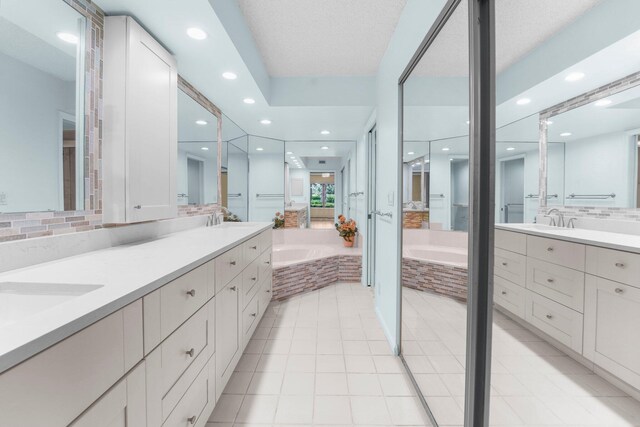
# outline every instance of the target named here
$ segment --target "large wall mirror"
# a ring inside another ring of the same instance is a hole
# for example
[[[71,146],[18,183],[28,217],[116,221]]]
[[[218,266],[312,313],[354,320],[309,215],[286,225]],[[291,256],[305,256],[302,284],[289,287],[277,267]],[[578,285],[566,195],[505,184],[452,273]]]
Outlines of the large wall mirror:
[[[59,211],[83,210],[88,196],[85,190],[85,168],[86,146],[84,133],[85,115],[84,105],[85,93],[85,70],[84,63],[86,19],[64,1],[31,0],[27,6],[23,0],[3,0],[0,4],[0,122],[0,212]]]
[[[248,136],[246,132],[225,115],[223,115],[222,138],[221,199],[221,203],[227,210],[226,216],[227,220],[241,221],[248,221],[249,194],[248,193],[249,166],[248,149]]]

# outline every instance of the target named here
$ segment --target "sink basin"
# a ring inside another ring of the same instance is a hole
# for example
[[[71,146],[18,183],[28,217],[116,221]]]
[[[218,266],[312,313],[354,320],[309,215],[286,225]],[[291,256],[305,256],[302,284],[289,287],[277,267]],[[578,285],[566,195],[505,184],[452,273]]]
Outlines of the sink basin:
[[[0,282],[0,327],[13,323],[60,304],[82,295],[86,294],[102,287],[102,285],[64,284],[38,283],[16,282]]]
[[[542,224],[522,223],[524,224],[510,224],[522,229],[536,230],[543,231],[568,231],[575,230],[574,228],[570,228],[553,226]]]
[[[255,227],[255,224],[251,224],[239,222],[222,222],[224,223],[215,226],[213,227],[222,228],[246,228]]]

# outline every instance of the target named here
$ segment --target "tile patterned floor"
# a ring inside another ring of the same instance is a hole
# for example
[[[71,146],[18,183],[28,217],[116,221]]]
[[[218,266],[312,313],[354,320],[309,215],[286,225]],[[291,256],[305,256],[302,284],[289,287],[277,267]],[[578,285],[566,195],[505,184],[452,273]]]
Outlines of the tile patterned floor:
[[[490,425],[498,426],[640,426],[640,403],[498,311],[494,311]],[[464,383],[466,308],[464,304],[446,297],[405,288],[403,298],[403,353],[437,421],[442,426],[462,426],[464,400]]]
[[[272,302],[248,346],[206,427],[218,427],[247,424],[264,426],[379,425],[430,425],[428,420],[399,359],[391,355],[388,343],[375,315],[372,292],[358,284],[339,283],[280,303]]]

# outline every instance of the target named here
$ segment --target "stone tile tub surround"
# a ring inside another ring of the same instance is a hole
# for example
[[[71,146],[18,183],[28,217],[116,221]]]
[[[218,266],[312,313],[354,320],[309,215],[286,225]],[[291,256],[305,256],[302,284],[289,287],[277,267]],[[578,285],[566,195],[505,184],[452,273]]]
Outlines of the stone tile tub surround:
[[[291,229],[287,230],[273,230],[273,300],[279,301],[284,300],[296,295],[323,288],[337,282],[361,282],[362,276],[362,237],[358,236],[358,241],[354,248],[345,248],[341,239],[335,230]]]
[[[468,234],[464,232],[445,231],[421,229],[404,229],[403,235],[402,286],[422,291],[427,291],[451,297],[460,300],[466,300],[467,294],[468,273],[467,268]]]

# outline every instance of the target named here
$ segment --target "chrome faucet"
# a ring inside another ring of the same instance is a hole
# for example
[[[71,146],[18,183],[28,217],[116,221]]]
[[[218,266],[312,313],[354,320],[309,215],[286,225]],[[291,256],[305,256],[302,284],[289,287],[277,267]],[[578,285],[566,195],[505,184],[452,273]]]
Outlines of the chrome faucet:
[[[575,221],[578,219],[574,217],[571,217],[567,223],[567,228],[575,228]]]
[[[206,228],[207,227],[208,227],[221,224],[223,221],[224,216],[222,212],[221,211],[217,211],[207,216]]]
[[[560,210],[557,208],[552,208],[543,216],[550,218],[551,224],[551,226],[565,227],[564,217]],[[556,224],[555,218],[550,215],[554,214],[554,213],[558,216],[558,220]]]

